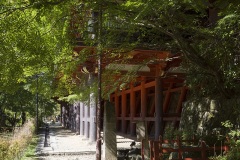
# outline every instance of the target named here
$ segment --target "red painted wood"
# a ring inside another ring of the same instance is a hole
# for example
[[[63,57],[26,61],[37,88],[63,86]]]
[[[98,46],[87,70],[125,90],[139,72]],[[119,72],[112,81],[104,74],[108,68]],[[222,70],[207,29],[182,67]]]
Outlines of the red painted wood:
[[[201,143],[202,150],[201,151],[201,155],[202,157],[201,156],[202,160],[207,160],[206,151],[206,144],[203,140]]]
[[[134,116],[135,118],[136,112],[136,96],[134,90],[133,91],[134,87],[133,84],[131,84],[130,89],[131,90],[130,95],[130,114],[131,118],[130,123],[130,131],[131,135],[134,135],[135,134],[135,130],[136,124],[133,119]]]
[[[125,133],[128,129],[133,136],[136,131],[135,122],[143,120],[147,122],[148,131],[150,131],[155,121],[155,101],[151,103],[151,99],[155,99],[155,93],[151,91],[154,91],[154,87],[156,83],[153,78],[149,81],[146,77],[141,77],[139,84],[135,82],[129,86],[128,86],[126,90],[122,90],[119,96],[117,92],[111,95],[112,98],[115,103],[116,110],[117,124],[118,128],[120,127],[123,133]],[[176,127],[179,123],[180,119],[180,115],[182,107],[182,103],[185,99],[187,91],[187,87],[180,87],[174,88],[175,85],[178,86],[184,81],[182,79],[172,78],[163,78],[163,89],[167,89],[162,93],[165,95],[164,104],[164,109],[163,122],[173,121]],[[171,100],[171,95],[175,92],[181,92],[177,103],[176,110],[175,108],[176,113],[168,114],[168,107]],[[126,98],[122,95],[128,95]]]
[[[162,137],[164,132],[163,129],[164,124],[163,119],[163,86],[162,86],[163,84],[161,78],[162,77],[156,77],[155,79],[156,83],[155,90],[155,133],[154,137],[155,135],[155,140],[157,140],[161,134]]]
[[[121,108],[122,112],[121,111],[122,115],[121,113],[122,121],[122,128],[121,128],[123,133],[126,133],[127,131],[127,122],[125,118],[127,115],[127,106],[126,108],[127,102],[127,97],[125,93],[126,92],[122,92],[121,96],[122,98]]]
[[[120,121],[119,123],[120,111],[119,101],[119,97],[116,90],[114,95],[115,107],[115,114],[117,118],[116,127],[117,130],[121,129],[120,128]]]
[[[159,152],[161,154],[159,149],[159,145],[158,142],[154,141],[153,142],[153,150],[154,154],[153,152],[154,158],[154,160],[159,160],[161,158],[162,160],[162,155],[159,156]],[[160,156],[161,156],[161,157],[160,158]]]
[[[178,104],[176,109],[176,113],[180,113],[182,108],[182,103],[184,100],[186,96],[187,90],[187,88],[186,87],[182,87],[181,92],[181,94],[178,101]]]
[[[154,117],[155,107],[155,99],[153,97],[149,96],[148,97],[150,100],[151,98],[153,102],[151,103],[149,115],[150,116]]]
[[[171,90],[173,87],[173,82],[171,82],[169,86],[167,91],[165,93],[165,97],[163,107],[163,112],[166,113],[169,107],[169,105],[171,94]]]
[[[146,78],[144,77],[142,77],[141,86],[141,116],[143,120],[146,116],[146,108],[147,110],[146,103],[146,89],[145,84]]]
[[[185,152],[199,152],[201,153],[201,157],[195,158],[184,158],[184,160],[208,160],[207,153],[208,151],[212,152],[218,150],[228,151],[228,146],[207,147],[205,142],[203,141],[201,141],[201,146],[197,147],[188,147],[190,148],[184,147],[180,147],[182,146],[182,142],[194,142],[197,140],[194,138],[191,140],[182,140],[179,138],[176,140],[170,140],[172,141],[167,140],[163,140],[160,136],[158,141],[152,141],[154,140],[149,141],[150,147],[150,156],[151,160],[155,160],[155,158],[163,159],[163,153],[167,153],[169,154],[172,152],[177,152],[178,154],[178,158],[174,160],[183,160],[182,157],[182,153]],[[178,146],[176,149],[163,147],[162,146],[163,143],[167,144],[168,143],[177,143],[177,147]],[[158,148],[155,147],[159,146],[158,147]],[[157,152],[159,153],[156,153]]]

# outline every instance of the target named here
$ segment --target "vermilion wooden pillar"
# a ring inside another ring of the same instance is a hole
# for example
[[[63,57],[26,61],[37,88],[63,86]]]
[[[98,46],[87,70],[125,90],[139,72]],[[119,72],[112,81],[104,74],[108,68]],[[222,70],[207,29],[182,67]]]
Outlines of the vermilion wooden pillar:
[[[171,96],[171,89],[173,88],[174,84],[173,82],[171,83],[170,84],[167,91],[166,90],[165,98],[163,106],[163,112],[166,113],[168,109]]]
[[[181,90],[181,92],[178,102],[176,110],[177,111],[175,112],[180,114],[181,112],[182,107],[182,103],[186,97],[187,89],[186,85],[185,87],[184,85]],[[179,121],[174,121],[174,126],[177,127],[178,127],[179,123]]]
[[[122,99],[121,107],[122,111],[122,118],[121,116],[122,120],[122,133],[126,133],[127,131],[127,127],[126,129],[127,125],[126,126],[127,122],[125,118],[126,118],[127,114],[127,97],[125,91],[123,90],[121,95]]]
[[[117,92],[116,90],[114,95],[115,109],[115,114],[117,119],[116,122],[117,120],[116,125],[116,130],[118,131],[120,127],[119,119],[118,119],[120,116],[119,101],[119,97],[117,93]]]
[[[182,87],[180,96],[178,102],[177,106],[176,113],[180,113],[182,108],[182,103],[184,100],[186,96],[187,89],[185,85],[184,87]]]
[[[146,78],[145,77],[141,77],[141,117],[143,121],[145,121],[146,113],[147,113],[146,108],[146,87],[145,89]]]
[[[136,122],[134,122],[134,118],[136,115],[136,100],[135,96],[136,96],[134,91],[134,87],[132,83],[130,87],[131,91],[130,92],[130,114],[131,118],[130,123],[130,132],[131,136],[134,136],[136,131]]]
[[[158,140],[160,135],[163,137],[163,89],[162,78],[160,76],[161,71],[158,67],[156,70],[157,70],[156,75],[155,82],[156,80],[155,89],[155,140]]]

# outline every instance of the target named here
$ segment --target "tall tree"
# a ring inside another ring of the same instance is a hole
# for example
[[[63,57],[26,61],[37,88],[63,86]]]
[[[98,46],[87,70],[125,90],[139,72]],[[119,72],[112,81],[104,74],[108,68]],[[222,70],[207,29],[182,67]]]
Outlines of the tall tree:
[[[139,0],[141,1],[127,1],[121,4],[122,10],[126,11],[125,14],[119,14],[118,21],[120,19],[123,24],[131,27],[136,32],[132,32],[131,38],[134,38],[135,47],[142,47],[151,49],[166,50],[172,51],[174,53],[182,53],[184,57],[185,66],[188,71],[188,77],[189,87],[201,84],[202,90],[200,95],[231,98],[238,94],[239,83],[236,81],[239,74],[238,64],[234,62],[240,53],[238,52],[239,44],[238,40],[239,34],[239,25],[238,27],[239,19],[239,2],[235,1],[230,2],[214,1],[193,1],[189,0],[185,1],[176,1],[172,0],[166,1],[149,1],[147,2]]]

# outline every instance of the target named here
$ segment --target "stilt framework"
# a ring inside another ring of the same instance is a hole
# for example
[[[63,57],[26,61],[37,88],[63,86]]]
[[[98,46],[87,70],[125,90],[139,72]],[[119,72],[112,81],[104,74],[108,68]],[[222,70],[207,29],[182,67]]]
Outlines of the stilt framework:
[[[120,77],[127,73],[127,70],[132,67],[137,65],[142,66],[136,73],[136,80],[133,82],[127,82],[123,89],[119,87],[115,92],[110,95],[110,101],[115,104],[115,115],[117,119],[116,126],[117,132],[132,136],[136,136],[136,122],[145,122],[149,136],[155,138],[163,134],[165,127],[169,125],[176,127],[178,127],[180,120],[182,108],[182,104],[186,98],[187,88],[184,84],[185,82],[184,71],[179,67],[181,62],[181,55],[177,54],[172,54],[166,51],[144,50],[137,49],[128,53],[128,60],[114,65],[120,68]],[[84,135],[92,141],[96,140],[96,104],[93,97],[88,103],[78,102],[72,105],[63,104],[62,111],[62,124],[67,127],[77,131],[80,135]],[[97,75],[95,65],[97,60],[90,56],[86,63],[79,65],[79,67],[75,74],[91,74],[95,79]],[[103,62],[102,64],[103,70],[114,70],[114,67],[109,62],[120,61],[122,57],[120,56],[118,60],[114,59],[110,59],[107,57],[103,57]],[[89,53],[94,54],[94,48],[88,48],[85,46],[74,47],[76,52],[81,52],[82,49],[89,49]],[[69,125],[81,125],[77,128]],[[117,81],[117,77],[113,77]],[[76,117],[69,118],[74,115]]]
[[[156,86],[156,79],[151,79],[147,80],[146,77],[141,77],[141,81],[138,83],[130,83],[128,87],[122,90],[117,91],[111,95],[111,100],[115,105],[116,115],[117,119],[116,128],[117,126],[117,131],[124,134],[128,134],[132,136],[136,136],[136,123],[139,121],[145,121],[147,125],[149,135],[154,136],[155,131],[155,127],[156,112],[155,114],[156,107],[161,107],[156,105],[156,100],[157,96],[154,91],[158,88],[163,91],[163,101],[159,103],[163,103],[163,128],[169,125],[174,125],[174,127],[178,127],[180,121],[182,106],[183,101],[185,100],[187,91],[187,87],[183,85],[184,81],[183,79],[171,78],[162,78],[162,82],[163,84],[161,89],[160,86]]]

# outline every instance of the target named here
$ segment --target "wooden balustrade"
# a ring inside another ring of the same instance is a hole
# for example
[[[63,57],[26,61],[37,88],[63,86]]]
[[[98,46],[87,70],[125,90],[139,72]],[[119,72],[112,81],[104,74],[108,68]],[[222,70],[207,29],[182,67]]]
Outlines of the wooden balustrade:
[[[172,156],[171,160],[208,160],[208,153],[213,153],[212,157],[218,150],[221,153],[230,151],[229,150],[229,146],[226,145],[222,146],[209,146],[204,142],[206,141],[199,141],[197,145],[196,144],[197,142],[195,138],[191,140],[183,140],[179,138],[175,140],[164,140],[160,138],[158,141],[153,140],[149,140],[150,152],[150,160],[164,160],[164,155],[167,156],[171,156],[169,155],[174,154],[174,156]],[[191,153],[194,154],[195,152],[195,156],[191,158],[187,153]],[[183,143],[191,143],[196,145],[183,145]],[[142,153],[142,157],[144,160],[144,156]],[[144,148],[144,146],[142,146],[142,151]]]

